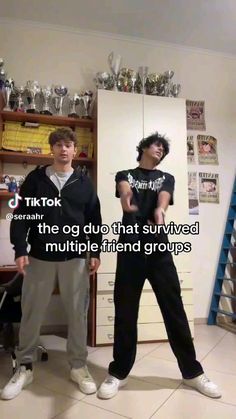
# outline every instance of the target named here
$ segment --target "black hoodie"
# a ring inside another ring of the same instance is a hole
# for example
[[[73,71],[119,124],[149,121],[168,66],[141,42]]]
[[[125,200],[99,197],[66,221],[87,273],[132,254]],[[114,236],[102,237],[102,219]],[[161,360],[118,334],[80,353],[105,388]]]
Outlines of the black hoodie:
[[[79,244],[83,243],[88,245],[88,239],[91,244],[95,243],[96,251],[90,251],[90,257],[99,258],[102,237],[101,233],[95,234],[93,233],[86,235],[83,230],[84,226],[90,224],[99,230],[101,224],[100,203],[91,181],[88,177],[76,169],[69,178],[63,187],[60,192],[46,174],[46,166],[36,169],[29,173],[21,187],[19,193],[22,198],[18,207],[14,211],[14,218],[11,223],[10,234],[11,243],[14,245],[15,254],[15,258],[28,254],[27,249],[28,243],[31,246],[29,254],[38,259],[50,261],[63,261],[75,258],[86,258],[86,251],[79,252],[75,249]],[[47,243],[67,244],[65,251],[51,251],[46,248]],[[49,226],[44,228],[44,234],[40,234],[39,229],[39,223]],[[56,205],[50,206],[45,206],[43,201],[45,201],[50,198],[50,204],[55,201]],[[78,227],[71,233],[66,233],[73,225]],[[58,226],[56,234],[52,234],[52,226]],[[29,202],[34,204],[40,202],[40,206],[28,206]],[[36,214],[41,215],[41,220],[34,220]],[[69,242],[74,242],[74,247],[72,252]],[[39,201],[27,199],[24,198],[35,198]],[[66,231],[63,231],[64,226],[68,226]]]

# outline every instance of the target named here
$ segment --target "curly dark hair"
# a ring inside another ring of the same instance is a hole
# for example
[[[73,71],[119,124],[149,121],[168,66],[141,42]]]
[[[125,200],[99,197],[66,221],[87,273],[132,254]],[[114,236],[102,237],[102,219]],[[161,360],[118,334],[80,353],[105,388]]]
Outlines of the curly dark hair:
[[[154,133],[147,137],[142,139],[139,143],[137,147],[138,154],[137,161],[139,162],[141,159],[143,153],[143,149],[148,148],[153,144],[162,145],[164,150],[163,156],[162,157],[160,161],[164,159],[164,158],[169,152],[169,143],[168,139],[165,138],[165,136],[161,135],[157,132]]]
[[[69,140],[73,142],[75,147],[77,146],[77,140],[75,132],[70,128],[68,127],[61,127],[63,128],[59,128],[52,132],[51,132],[49,136],[48,141],[50,145],[51,146],[55,145],[56,142],[62,140]]]

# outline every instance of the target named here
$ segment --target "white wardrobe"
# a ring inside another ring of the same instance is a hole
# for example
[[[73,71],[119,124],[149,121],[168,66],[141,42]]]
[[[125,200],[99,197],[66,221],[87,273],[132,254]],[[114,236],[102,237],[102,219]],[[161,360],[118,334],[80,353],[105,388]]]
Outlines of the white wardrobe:
[[[173,221],[177,224],[189,223],[188,210],[187,165],[185,99],[180,99],[98,90],[97,139],[97,190],[101,203],[103,223],[110,227],[113,222],[121,221],[122,214],[119,199],[115,198],[115,175],[117,171],[132,168],[138,166],[136,147],[141,139],[156,131],[167,136],[170,140],[170,153],[159,166],[161,170],[168,172],[175,176],[175,183],[174,206],[169,207],[166,222]],[[113,343],[114,310],[113,299],[113,293],[115,277],[116,259],[116,253],[101,253],[101,264],[97,278],[96,309],[96,345]],[[138,323],[138,341],[154,341],[167,339],[162,316],[148,281],[146,280],[141,300]],[[174,258],[181,284],[183,301],[192,333],[193,333],[193,314],[192,287],[190,267],[190,253],[182,253]],[[189,236],[176,236],[170,235],[169,240],[174,242],[183,241],[191,241]],[[103,237],[110,240],[119,238],[110,233]]]

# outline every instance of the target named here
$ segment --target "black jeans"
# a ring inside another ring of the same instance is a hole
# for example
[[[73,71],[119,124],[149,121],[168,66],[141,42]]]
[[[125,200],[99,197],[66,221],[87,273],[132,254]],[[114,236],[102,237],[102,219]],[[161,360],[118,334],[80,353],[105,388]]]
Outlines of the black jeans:
[[[196,359],[196,355],[185,311],[183,306],[180,287],[177,273],[171,254],[167,252],[160,252],[147,256],[143,253],[118,253],[115,287],[114,292],[115,314],[115,323],[113,356],[114,360],[109,364],[109,373],[119,379],[124,379],[129,373],[134,363],[136,355],[137,335],[137,323],[140,297],[146,277],[148,279],[156,296],[164,321],[170,345],[177,359],[183,378],[190,379],[202,374],[203,370],[201,365]]]

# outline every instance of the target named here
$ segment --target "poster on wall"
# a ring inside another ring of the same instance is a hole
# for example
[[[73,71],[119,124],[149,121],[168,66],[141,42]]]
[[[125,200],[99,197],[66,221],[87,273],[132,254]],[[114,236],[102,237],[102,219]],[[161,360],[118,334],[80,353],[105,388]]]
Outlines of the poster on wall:
[[[194,143],[193,136],[191,135],[189,136],[187,136],[187,160],[188,164],[195,164],[195,156]]]
[[[209,173],[199,172],[199,200],[200,202],[209,203],[219,203],[219,174]]]
[[[217,139],[212,136],[200,135],[198,135],[197,138],[198,158],[199,165],[200,164],[207,164],[218,165],[217,143]]]
[[[187,129],[190,130],[195,130],[204,131],[206,130],[205,117],[205,103],[204,101],[200,101],[186,100],[186,109],[187,125]]]
[[[189,214],[192,215],[198,215],[199,213],[199,205],[197,187],[197,172],[188,172],[188,189],[189,209]]]

